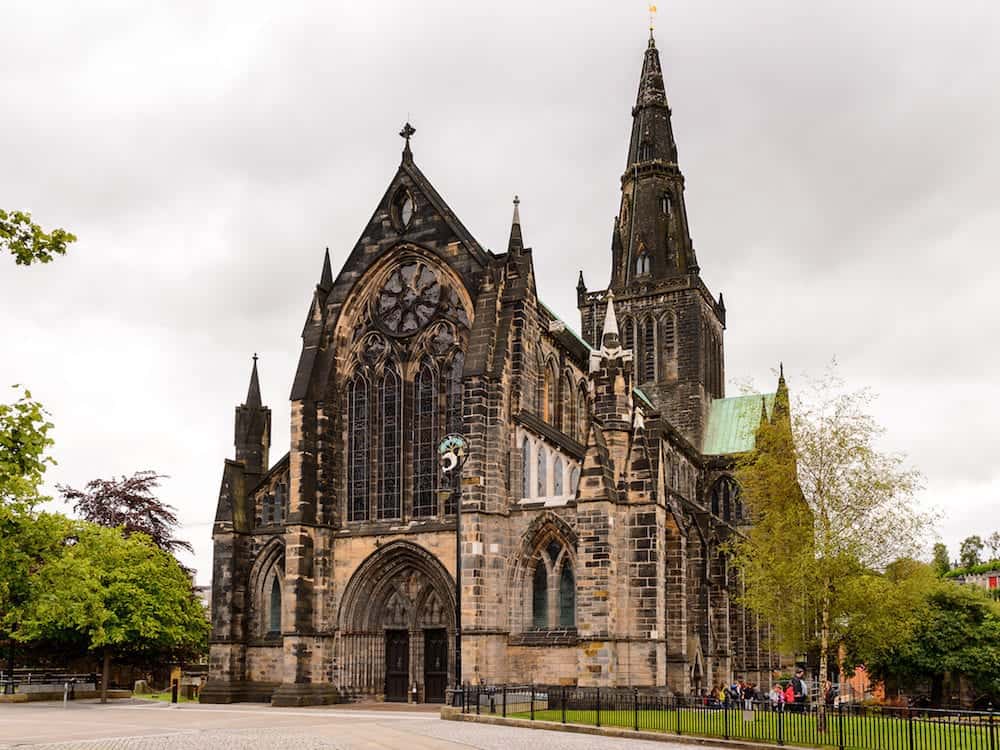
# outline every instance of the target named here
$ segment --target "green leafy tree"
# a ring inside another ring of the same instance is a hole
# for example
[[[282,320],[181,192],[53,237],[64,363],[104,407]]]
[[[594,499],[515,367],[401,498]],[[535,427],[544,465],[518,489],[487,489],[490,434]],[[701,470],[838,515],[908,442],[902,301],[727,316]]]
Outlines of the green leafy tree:
[[[173,557],[159,548],[145,535],[135,534],[125,537],[120,529],[111,529],[80,521],[72,544],[66,544],[59,556],[47,561],[31,578],[29,599],[15,637],[22,641],[45,640],[79,646],[103,657],[102,703],[105,701],[112,657],[132,655],[183,658],[205,652],[210,627],[202,605],[195,597],[190,580]]]
[[[950,571],[951,567],[948,551],[945,543],[937,542],[933,548],[933,555],[932,566],[939,576],[944,576]]]
[[[1000,560],[1000,531],[994,531],[985,541],[986,546],[989,550],[991,560]]]
[[[47,263],[53,260],[56,255],[65,255],[68,245],[77,240],[74,235],[62,229],[57,229],[47,232],[40,226],[32,221],[30,213],[19,211],[7,211],[0,208],[0,252],[7,251],[14,255],[15,263],[19,265],[30,265],[34,263]]]
[[[754,521],[747,533],[731,542],[734,563],[743,571],[747,586],[743,603],[775,626],[782,644],[789,649],[817,648],[821,675],[825,676],[837,645],[878,605],[887,588],[882,572],[897,559],[916,556],[931,518],[915,509],[912,496],[919,485],[919,474],[905,466],[901,456],[881,452],[876,444],[883,431],[868,411],[873,397],[868,391],[849,392],[833,371],[810,383],[791,410],[783,384],[779,390],[772,422],[760,425],[757,450],[739,460],[735,473]]]
[[[970,568],[982,563],[982,553],[985,547],[983,540],[979,535],[972,535],[963,540],[960,546],[959,557],[960,568]]]
[[[906,686],[928,680],[932,683],[932,700],[940,702],[945,674],[962,675],[969,679],[977,693],[994,701],[1000,700],[1000,606],[982,588],[941,581],[928,593],[921,616],[910,637],[888,646],[869,656],[867,663],[872,674],[881,680],[892,676]]]

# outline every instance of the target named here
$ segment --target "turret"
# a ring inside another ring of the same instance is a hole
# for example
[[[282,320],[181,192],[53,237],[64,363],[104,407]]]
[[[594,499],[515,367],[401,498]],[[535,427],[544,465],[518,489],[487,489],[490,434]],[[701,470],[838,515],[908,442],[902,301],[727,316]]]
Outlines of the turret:
[[[270,409],[262,404],[257,364],[258,357],[254,353],[252,371],[247,395],[244,403],[236,407],[235,418],[235,435],[236,461],[242,463],[246,474],[251,475],[262,475],[269,466],[269,451],[271,432],[271,416]]]

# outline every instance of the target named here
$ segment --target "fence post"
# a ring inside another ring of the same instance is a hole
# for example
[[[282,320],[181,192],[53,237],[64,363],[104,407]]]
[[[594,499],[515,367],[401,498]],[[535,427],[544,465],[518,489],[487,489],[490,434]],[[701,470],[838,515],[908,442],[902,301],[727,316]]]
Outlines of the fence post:
[[[599,727],[601,726],[600,721],[600,711],[601,707],[600,700],[600,689],[598,686],[596,689],[596,726]]]
[[[724,737],[727,741],[729,738],[729,710],[728,701],[723,702],[724,726]]]
[[[991,702],[988,706],[988,724],[989,746],[990,750],[996,750],[996,746],[994,722],[994,709]]]
[[[505,684],[502,688],[502,717],[506,717],[507,713],[507,687]]]
[[[908,737],[908,742],[909,750],[914,750],[915,743],[913,723],[912,708],[908,706],[907,713]]]
[[[567,723],[566,722],[566,696],[567,688],[563,687],[561,691],[561,719],[563,724]]]
[[[680,697],[675,697],[674,702],[676,710],[677,721],[676,722],[676,731],[677,735],[682,735],[681,716],[681,701]]]
[[[535,717],[535,688],[533,682],[530,689],[530,720],[534,721]]]
[[[843,728],[843,705],[838,703],[837,708],[837,713],[838,735],[839,736],[838,745],[839,750],[845,750],[845,742]]]
[[[633,697],[634,719],[634,727],[635,731],[639,732],[639,717],[638,694],[638,689],[634,687]]]
[[[476,688],[476,696],[475,700],[476,704],[476,715],[480,715],[481,711],[481,686],[477,685]]]
[[[784,745],[784,738],[783,725],[784,723],[785,707],[779,703],[778,718],[778,736],[777,738],[779,747]]]

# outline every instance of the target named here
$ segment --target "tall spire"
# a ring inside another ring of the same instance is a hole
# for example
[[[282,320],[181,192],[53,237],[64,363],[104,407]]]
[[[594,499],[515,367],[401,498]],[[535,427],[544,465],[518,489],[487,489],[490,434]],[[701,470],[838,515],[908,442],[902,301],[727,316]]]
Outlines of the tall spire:
[[[519,197],[515,195],[513,201],[513,214],[509,241],[508,246],[508,253],[518,253],[524,248],[519,213]]]
[[[328,246],[325,250],[324,260],[319,285],[320,289],[324,291],[328,291],[332,289],[333,283],[332,271],[329,250]]]
[[[257,365],[258,355],[254,352],[252,371],[247,395],[244,406],[252,408],[262,408],[262,402]]]
[[[699,271],[688,230],[684,194],[684,180],[677,163],[677,152],[658,50],[652,32],[644,56],[635,103],[632,112],[633,119],[626,168],[621,180],[622,197],[616,230],[612,243],[612,286],[622,291],[634,281],[647,284]]]

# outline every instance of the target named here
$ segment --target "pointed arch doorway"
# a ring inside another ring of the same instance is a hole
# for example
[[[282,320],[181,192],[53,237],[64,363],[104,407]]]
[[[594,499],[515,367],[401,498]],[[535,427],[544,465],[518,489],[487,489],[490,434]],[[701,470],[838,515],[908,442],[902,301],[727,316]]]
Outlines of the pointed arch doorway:
[[[438,560],[424,548],[409,542],[397,541],[386,545],[368,557],[353,574],[345,590],[339,620],[341,631],[340,643],[341,689],[354,694],[382,694],[387,701],[406,701],[413,686],[424,702],[444,702],[449,679],[449,664],[453,663],[454,609],[453,579]]]

